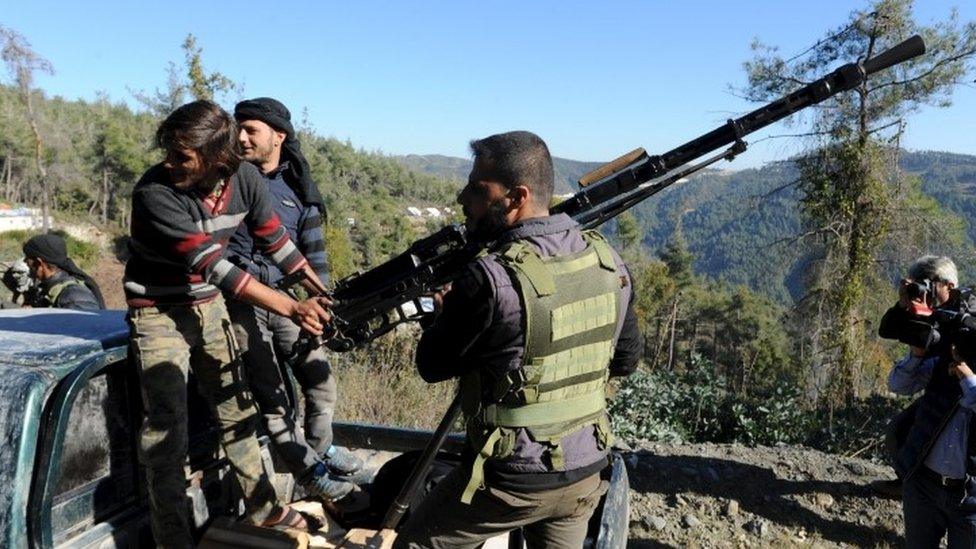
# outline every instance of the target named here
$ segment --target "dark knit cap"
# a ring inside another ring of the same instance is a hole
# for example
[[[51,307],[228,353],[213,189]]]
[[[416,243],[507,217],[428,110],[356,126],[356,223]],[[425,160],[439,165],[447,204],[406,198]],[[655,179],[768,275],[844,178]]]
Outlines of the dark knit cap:
[[[23,246],[23,250],[25,257],[42,259],[46,262],[61,267],[68,259],[65,240],[59,236],[54,234],[41,234],[30,238]]]
[[[291,120],[290,111],[280,102],[268,96],[243,101],[237,104],[234,111],[235,119],[239,122],[247,120],[260,120],[279,131],[285,132],[287,137],[292,137],[295,133]]]
[[[280,102],[270,97],[260,97],[243,101],[236,105],[234,111],[235,119],[239,122],[250,120],[260,120],[273,128],[286,134],[286,138],[282,146],[282,163],[288,161],[288,167],[285,173],[285,180],[303,203],[317,205],[324,212],[323,200],[315,182],[312,180],[310,167],[301,150],[300,144],[291,121],[290,111]]]
[[[49,264],[53,265],[77,278],[81,279],[94,294],[103,309],[105,304],[99,287],[95,281],[69,258],[67,254],[66,242],[63,238],[55,234],[37,234],[25,242],[22,249],[25,257],[30,258],[40,259]]]

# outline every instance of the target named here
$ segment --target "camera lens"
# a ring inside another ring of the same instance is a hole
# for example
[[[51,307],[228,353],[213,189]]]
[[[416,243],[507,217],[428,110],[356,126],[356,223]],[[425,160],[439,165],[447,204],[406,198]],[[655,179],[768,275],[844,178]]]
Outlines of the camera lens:
[[[907,295],[912,299],[916,299],[924,297],[928,293],[930,288],[927,280],[922,282],[912,282],[907,284],[906,291]]]

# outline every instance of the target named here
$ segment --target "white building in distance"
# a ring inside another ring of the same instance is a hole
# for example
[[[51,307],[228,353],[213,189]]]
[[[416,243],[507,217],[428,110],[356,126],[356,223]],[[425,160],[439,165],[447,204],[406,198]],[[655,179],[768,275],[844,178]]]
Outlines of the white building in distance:
[[[40,209],[36,208],[19,207],[13,208],[7,205],[0,204],[0,232],[5,232],[19,230],[34,230],[41,229],[44,224],[42,215]],[[51,220],[49,216],[49,226]]]

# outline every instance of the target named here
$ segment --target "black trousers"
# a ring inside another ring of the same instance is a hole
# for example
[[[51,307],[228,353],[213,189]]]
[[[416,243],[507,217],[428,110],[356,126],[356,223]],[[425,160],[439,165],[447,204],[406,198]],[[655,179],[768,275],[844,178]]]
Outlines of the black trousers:
[[[948,534],[948,549],[976,548],[976,511],[968,511],[960,508],[964,489],[962,485],[944,486],[923,471],[919,471],[903,482],[903,507],[905,527],[906,547],[914,549],[938,548],[943,537]]]

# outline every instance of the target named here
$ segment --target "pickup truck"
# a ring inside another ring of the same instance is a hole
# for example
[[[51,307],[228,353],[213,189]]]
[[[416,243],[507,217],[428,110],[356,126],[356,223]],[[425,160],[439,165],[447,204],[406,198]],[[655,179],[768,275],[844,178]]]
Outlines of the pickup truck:
[[[93,547],[104,548],[152,547],[145,485],[137,457],[137,437],[142,412],[136,371],[127,364],[127,329],[123,311],[80,312],[58,309],[9,309],[0,311],[0,403],[0,436],[0,546],[11,548]],[[190,398],[190,448],[188,464],[188,494],[193,504],[194,522],[204,529],[215,515],[233,515],[238,507],[218,446],[215,425],[201,399]],[[587,546],[601,548],[626,546],[628,521],[628,487],[626,470],[620,457],[615,454],[609,473],[611,487],[591,523]],[[401,452],[423,448],[430,436],[428,432],[372,425],[336,423],[336,443],[353,448]],[[275,472],[266,437],[261,437],[265,461],[281,498],[290,500],[296,495],[288,476]],[[444,450],[459,451],[462,441],[461,435],[451,436]]]

